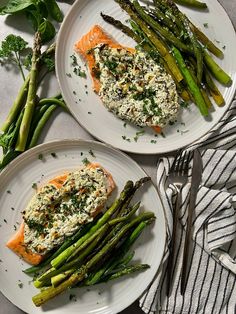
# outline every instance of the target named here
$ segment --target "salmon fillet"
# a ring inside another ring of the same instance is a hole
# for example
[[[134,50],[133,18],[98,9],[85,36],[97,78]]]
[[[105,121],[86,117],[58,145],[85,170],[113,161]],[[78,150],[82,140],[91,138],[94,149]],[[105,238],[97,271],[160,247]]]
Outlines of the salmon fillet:
[[[6,246],[19,256],[24,259],[28,263],[34,265],[38,265],[45,257],[45,255],[38,254],[31,251],[24,242],[24,222],[22,222],[19,229],[17,231],[9,240],[6,244]],[[111,194],[115,187],[115,183],[111,174],[103,168],[100,164],[96,163],[91,163],[86,166],[86,168],[102,168],[107,177],[107,197]],[[47,184],[53,185],[56,189],[60,189],[63,185],[63,183],[67,180],[69,172],[62,175],[60,175],[50,180]],[[104,203],[103,205],[97,207],[93,213],[91,217],[95,217],[103,208]],[[36,192],[38,193],[42,188],[42,187]]]
[[[112,48],[123,48],[131,52],[135,52],[135,49],[122,46],[109,36],[108,36],[102,28],[98,25],[94,25],[91,30],[80,39],[75,45],[75,51],[83,56],[87,63],[93,80],[93,87],[94,91],[98,93],[100,88],[100,81],[96,77],[94,74],[95,60],[93,54],[89,53],[90,50],[100,44],[106,44],[110,46]]]
[[[94,25],[88,33],[83,36],[82,37],[79,41],[75,43],[74,50],[78,53],[84,58],[88,65],[93,82],[93,88],[96,93],[98,93],[101,85],[99,80],[96,76],[94,71],[95,69],[95,60],[94,55],[89,51],[94,48],[98,45],[101,44],[105,44],[112,48],[122,48],[132,53],[136,52],[134,48],[126,47],[122,46],[108,35],[106,33],[99,25]],[[161,127],[157,126],[153,126],[152,129],[154,129],[156,133],[161,133]]]

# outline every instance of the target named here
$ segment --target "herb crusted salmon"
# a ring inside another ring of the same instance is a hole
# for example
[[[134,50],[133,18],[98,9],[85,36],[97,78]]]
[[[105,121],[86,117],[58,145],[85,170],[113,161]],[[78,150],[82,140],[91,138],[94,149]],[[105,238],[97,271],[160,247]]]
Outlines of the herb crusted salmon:
[[[13,237],[7,242],[6,246],[20,256],[27,262],[33,265],[39,264],[50,251],[62,244],[65,238],[75,233],[81,225],[92,221],[96,214],[102,210],[108,197],[115,188],[115,184],[111,174],[104,169],[99,163],[90,163],[86,166],[82,167],[75,171],[61,175],[51,180],[45,185],[41,187],[33,197],[23,212],[23,221],[19,229]]]
[[[127,120],[139,126],[147,126],[158,130],[175,120],[179,109],[178,96],[175,84],[170,75],[149,56],[138,49],[128,48],[121,45],[114,40],[99,26],[97,24],[75,44],[75,51],[81,55],[87,62],[94,85],[94,91],[99,94],[102,101],[106,108],[120,118]]]

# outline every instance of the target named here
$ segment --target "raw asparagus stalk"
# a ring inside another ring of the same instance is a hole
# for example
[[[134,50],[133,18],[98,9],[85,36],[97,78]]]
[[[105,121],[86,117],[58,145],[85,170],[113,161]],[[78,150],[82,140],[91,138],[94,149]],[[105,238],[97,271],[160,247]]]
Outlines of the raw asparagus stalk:
[[[41,42],[40,33],[36,32],[34,40],[33,54],[32,59],[32,63],[31,70],[29,76],[29,85],[26,103],[23,117],[20,129],[16,146],[16,150],[19,151],[24,151],[26,146],[27,141],[34,110],[36,103],[37,82],[38,70],[39,59],[41,46]]]
[[[12,123],[14,122],[19,112],[22,108],[24,104],[25,99],[27,94],[30,77],[30,75],[28,75],[25,80],[12,106],[6,120],[2,126],[1,129],[5,134],[7,132],[11,124]]]

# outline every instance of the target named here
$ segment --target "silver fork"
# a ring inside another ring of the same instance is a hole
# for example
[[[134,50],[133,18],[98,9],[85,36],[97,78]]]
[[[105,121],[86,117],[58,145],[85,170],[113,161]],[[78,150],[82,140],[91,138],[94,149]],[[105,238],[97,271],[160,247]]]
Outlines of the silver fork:
[[[171,285],[173,274],[174,255],[174,251],[176,240],[176,236],[178,216],[181,202],[181,191],[183,187],[188,181],[188,170],[189,162],[192,156],[192,152],[185,152],[179,151],[176,155],[170,170],[168,178],[169,178],[169,183],[174,185],[177,191],[177,197],[175,205],[173,209],[173,228],[172,237],[170,245],[170,251],[168,259],[167,270],[167,296],[170,296],[171,290]]]

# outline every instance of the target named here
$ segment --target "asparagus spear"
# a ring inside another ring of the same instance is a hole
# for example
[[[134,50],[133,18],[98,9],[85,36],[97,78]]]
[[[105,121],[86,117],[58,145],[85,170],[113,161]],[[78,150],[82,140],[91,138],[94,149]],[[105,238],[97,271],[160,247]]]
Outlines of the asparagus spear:
[[[228,74],[218,65],[206,51],[204,51],[204,61],[206,66],[211,73],[220,83],[225,85],[228,86],[232,83],[232,80]]]
[[[133,273],[138,271],[145,270],[151,267],[147,264],[138,264],[136,265],[131,265],[126,267],[121,270],[119,270],[113,274],[109,276],[103,278],[99,283],[101,282],[105,282],[119,278],[125,275]]]
[[[132,190],[133,186],[133,182],[128,180],[124,188],[119,197],[98,221],[95,226],[92,227],[90,231],[86,234],[74,244],[61,253],[61,254],[51,261],[51,265],[56,268],[57,268],[63,264],[75,250],[77,248],[94,233],[98,229],[109,220],[112,215],[120,208],[129,196]]]
[[[132,206],[130,210],[128,210],[127,214],[122,215],[111,220],[110,219],[109,225],[112,226],[118,223],[128,221],[134,214],[138,209],[140,205],[140,202],[137,203],[133,206]]]
[[[16,148],[17,151],[24,151],[26,146],[28,135],[33,114],[35,106],[36,96],[37,86],[37,82],[38,68],[41,45],[41,42],[40,33],[36,32],[35,34],[33,51],[32,62],[31,70],[29,76],[29,85],[26,103],[23,117],[17,141]]]
[[[86,285],[92,285],[97,283],[101,281],[105,273],[106,274],[107,274],[121,263],[122,260],[130,248],[136,240],[140,235],[145,227],[147,226],[148,222],[146,221],[142,221],[133,231],[115,254],[113,258],[105,265],[101,268],[87,280],[86,281]]]
[[[136,11],[143,20],[156,31],[163,37],[171,44],[172,44],[181,50],[187,52],[191,53],[192,51],[192,49],[179,40],[179,39],[166,29],[161,26],[158,22],[153,19],[147,14],[145,12],[138,2],[137,0],[134,0],[132,3]]]
[[[179,30],[180,31],[184,31],[184,30],[183,26],[181,22],[177,17],[172,7],[173,2],[171,3],[167,1],[169,0],[153,0],[155,7],[160,9],[166,16],[169,19],[174,22]]]
[[[149,8],[149,14],[151,13],[159,22],[165,26],[177,36],[180,37],[180,32],[177,26],[174,22],[174,21],[170,19],[167,15],[162,12],[159,7],[156,6],[155,9],[151,10]]]
[[[52,268],[47,271],[35,280],[34,283],[35,287],[41,287],[45,285],[50,283],[51,278],[61,274],[64,274],[64,272],[72,269],[74,273],[77,269],[84,263],[87,256],[93,252],[93,251],[103,238],[109,227],[109,223],[107,223],[101,227],[96,233],[96,236],[94,241],[90,243],[80,255],[76,258],[70,262],[65,263],[62,267],[58,269]],[[59,277],[60,279],[63,277]],[[54,281],[55,283],[55,279],[54,277]]]
[[[28,75],[25,80],[12,106],[6,120],[2,126],[1,129],[5,134],[7,132],[12,122],[14,122],[19,112],[23,106],[25,99],[27,94],[30,77],[29,75]]]
[[[206,48],[216,56],[219,58],[223,58],[223,52],[217,47],[216,46],[203,32],[192,23],[190,21],[190,26],[192,30],[195,34],[197,38],[204,46]]]
[[[80,267],[80,269],[75,271],[67,280],[60,284],[56,287],[51,287],[43,291],[32,298],[33,301],[36,306],[40,306],[57,295],[81,282],[89,273],[100,261],[104,261],[107,257],[109,252],[111,252],[130,229],[141,222],[149,219],[154,218],[154,214],[150,212],[146,212],[141,214],[123,227],[115,237],[110,241],[95,255],[84,265]]]
[[[202,81],[203,63],[203,59],[202,48],[198,42],[195,36],[190,27],[190,23],[187,17],[176,7],[176,12],[178,12],[178,15],[183,24],[188,35],[191,43],[192,43],[192,47],[197,61],[197,78],[200,83]]]
[[[169,49],[162,40],[158,38],[156,34],[152,31],[144,21],[140,18],[137,15],[133,10],[131,4],[130,6],[130,1],[119,0],[115,0],[121,7],[121,8],[127,12],[130,16],[148,37],[153,44],[166,62],[172,74],[175,78],[177,82],[178,82],[182,81],[183,77],[181,72],[178,67],[173,56],[169,53]]]
[[[174,0],[174,2],[176,2],[178,4],[184,5],[190,7],[201,9],[205,9],[207,8],[207,4],[203,2],[201,2],[197,0]]]
[[[194,80],[186,65],[182,56],[180,52],[177,48],[173,47],[172,50],[175,57],[181,70],[187,84],[196,104],[198,107],[200,111],[203,116],[207,116],[208,114],[208,109],[205,102],[200,90],[198,86]]]
[[[207,88],[208,88],[211,95],[218,106],[220,106],[224,105],[225,102],[223,97],[217,86],[216,86],[207,69],[204,69],[204,74]]]

